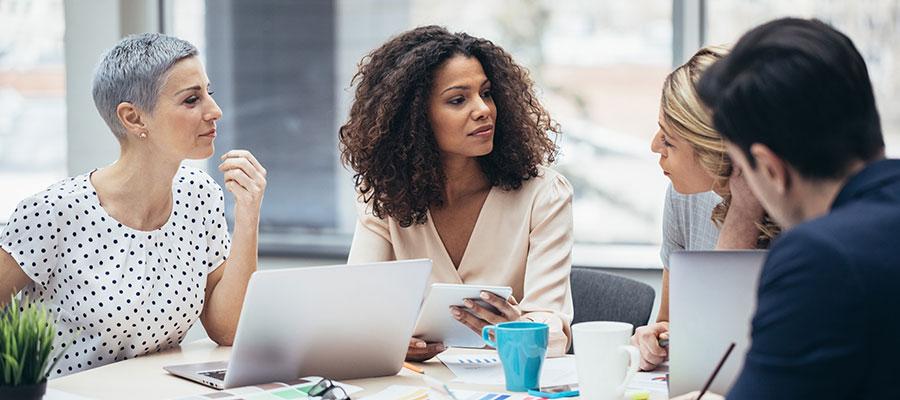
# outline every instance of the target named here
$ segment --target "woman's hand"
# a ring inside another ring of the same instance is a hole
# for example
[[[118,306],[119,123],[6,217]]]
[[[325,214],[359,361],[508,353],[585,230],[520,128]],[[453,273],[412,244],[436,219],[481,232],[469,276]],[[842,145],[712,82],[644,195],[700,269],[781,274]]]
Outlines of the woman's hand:
[[[266,178],[267,172],[250,152],[245,150],[232,150],[221,156],[222,162],[219,166],[219,170],[224,174],[226,188],[235,196],[235,218],[246,217],[258,217],[260,208],[267,182]]]
[[[443,343],[438,342],[434,343],[427,343],[423,340],[414,337],[410,339],[406,359],[408,361],[422,362],[432,358],[446,349]]]
[[[741,170],[738,166],[734,166],[733,170],[728,182],[729,188],[731,195],[731,203],[729,209],[729,213],[735,212],[748,219],[754,221],[761,219],[766,212],[751,190],[744,177]]]
[[[465,307],[452,306],[451,311],[453,317],[481,336],[483,327],[491,325],[495,325],[499,323],[517,320],[523,315],[515,299],[511,296],[508,300],[489,292],[481,291],[480,298],[495,308],[500,313],[496,313],[482,306],[474,299],[465,299],[464,302]]]
[[[640,350],[641,356],[640,368],[644,371],[650,371],[654,369],[668,358],[668,348],[659,346],[659,339],[668,339],[668,322],[658,322],[653,324],[637,328],[631,340],[632,344]]]

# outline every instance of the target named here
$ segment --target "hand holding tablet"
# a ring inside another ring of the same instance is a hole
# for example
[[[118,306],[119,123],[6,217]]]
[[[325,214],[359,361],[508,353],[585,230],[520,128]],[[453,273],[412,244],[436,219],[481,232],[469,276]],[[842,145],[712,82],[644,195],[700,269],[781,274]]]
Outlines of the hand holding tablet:
[[[505,306],[511,309],[501,311],[481,298],[482,292],[487,292],[495,295],[501,299],[510,299],[513,290],[509,287],[477,285],[441,284],[433,284],[423,305],[414,332],[415,337],[430,343],[435,342],[441,342],[446,346],[483,348],[483,342],[480,334],[481,324],[489,325],[496,322],[487,319],[496,319],[501,318],[505,321],[504,311],[509,314],[510,310],[516,311],[514,299],[510,305]],[[452,310],[459,311],[461,316],[461,321],[454,317]],[[475,332],[476,327],[469,327],[476,324],[479,333]]]

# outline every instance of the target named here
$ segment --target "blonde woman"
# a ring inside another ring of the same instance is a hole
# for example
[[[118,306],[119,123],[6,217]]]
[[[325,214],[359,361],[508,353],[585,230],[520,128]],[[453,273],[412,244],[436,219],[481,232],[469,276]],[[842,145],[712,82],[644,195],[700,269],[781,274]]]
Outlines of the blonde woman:
[[[712,118],[698,97],[695,86],[704,70],[728,53],[727,47],[709,46],[700,50],[686,63],[671,73],[666,79],[663,87],[659,119],[659,129],[652,141],[651,150],[660,155],[660,167],[672,183],[667,192],[664,213],[663,242],[660,255],[663,263],[663,290],[657,322],[637,329],[632,341],[640,349],[642,358],[641,369],[653,370],[668,357],[667,348],[659,346],[659,339],[668,337],[668,257],[674,250],[744,249],[765,248],[779,230],[769,219],[727,156],[722,138],[713,127]]]

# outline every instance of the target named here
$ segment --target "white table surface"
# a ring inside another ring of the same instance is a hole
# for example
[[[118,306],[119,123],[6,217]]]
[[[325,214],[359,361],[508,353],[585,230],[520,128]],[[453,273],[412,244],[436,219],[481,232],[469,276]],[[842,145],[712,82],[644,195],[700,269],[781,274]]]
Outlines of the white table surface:
[[[178,364],[228,360],[232,348],[218,346],[207,338],[162,352],[122,361],[48,381],[48,387],[57,390],[94,399],[165,399],[207,393],[216,390],[169,374],[163,370],[163,366]],[[426,386],[418,373],[403,368],[396,376],[348,380],[343,382],[364,388],[364,391],[351,395],[355,399],[377,393],[391,385]],[[441,381],[446,382],[451,389],[461,389],[490,392],[506,392],[501,385],[479,385],[451,382],[456,376],[438,360],[435,358],[426,362],[416,364],[424,368],[426,374]],[[451,349],[447,352],[465,354],[476,352],[495,353],[491,350]],[[653,399],[662,398],[655,394]]]

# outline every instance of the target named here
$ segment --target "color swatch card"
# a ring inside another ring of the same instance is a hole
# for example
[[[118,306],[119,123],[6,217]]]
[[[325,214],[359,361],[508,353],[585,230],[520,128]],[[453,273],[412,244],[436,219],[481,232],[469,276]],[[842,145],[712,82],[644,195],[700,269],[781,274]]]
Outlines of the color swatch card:
[[[279,400],[304,399],[309,397],[307,393],[321,378],[317,377],[306,377],[293,382],[277,382],[222,390],[209,393],[178,398],[177,400]],[[345,390],[348,395],[361,391],[362,388],[339,382],[332,382],[337,386],[339,386]]]
[[[505,386],[505,379],[501,363],[498,356],[481,353],[469,354],[455,355],[439,354],[438,359],[444,363],[456,376],[455,382]],[[542,368],[540,382],[541,386],[552,386],[577,383],[577,374],[575,366],[575,357],[568,357],[550,358],[545,359]]]

